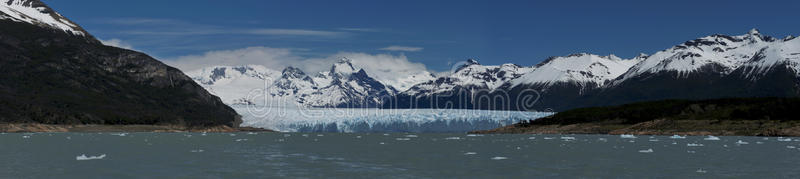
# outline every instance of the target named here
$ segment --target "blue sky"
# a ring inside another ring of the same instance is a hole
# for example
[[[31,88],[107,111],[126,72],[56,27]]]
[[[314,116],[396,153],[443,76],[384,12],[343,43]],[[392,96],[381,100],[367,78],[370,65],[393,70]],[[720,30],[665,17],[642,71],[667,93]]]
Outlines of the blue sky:
[[[449,63],[476,57],[483,64],[515,63],[522,65],[534,65],[549,57],[585,52],[603,55],[615,54],[626,59],[641,53],[652,53],[695,38],[718,33],[733,35],[745,34],[750,28],[759,28],[762,33],[780,38],[800,34],[797,9],[800,5],[798,1],[550,1],[448,1],[444,0],[364,1],[306,1],[296,0],[276,1],[254,0],[220,1],[138,0],[132,1],[82,0],[43,0],[65,16],[78,23],[98,38],[105,40],[115,39],[158,58],[167,60],[189,55],[196,55],[211,51],[244,49],[250,47],[264,47],[290,50],[293,58],[321,58],[342,52],[400,55],[412,62],[422,63],[430,70],[439,71],[449,69]]]

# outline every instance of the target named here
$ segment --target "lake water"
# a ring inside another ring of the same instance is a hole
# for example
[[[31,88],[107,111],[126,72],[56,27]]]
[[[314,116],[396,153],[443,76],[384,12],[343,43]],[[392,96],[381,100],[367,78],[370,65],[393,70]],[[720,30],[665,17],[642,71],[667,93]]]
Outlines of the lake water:
[[[585,177],[621,178],[664,177],[672,178],[697,177],[800,178],[800,138],[722,137],[718,140],[704,140],[705,137],[688,137],[684,139],[672,139],[668,136],[637,136],[633,139],[607,135],[484,135],[451,134],[361,133],[125,133],[35,133],[31,134],[0,134],[0,178],[257,178],[287,177],[292,178],[502,178]]]

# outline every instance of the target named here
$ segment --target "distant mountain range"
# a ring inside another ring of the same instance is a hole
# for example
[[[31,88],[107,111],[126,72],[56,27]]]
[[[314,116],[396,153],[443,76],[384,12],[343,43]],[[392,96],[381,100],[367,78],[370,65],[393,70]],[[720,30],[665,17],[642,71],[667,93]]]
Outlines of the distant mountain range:
[[[215,66],[187,73],[208,90],[220,96],[227,104],[257,104],[252,98],[248,100],[246,91],[257,89],[267,89],[266,96],[281,97],[299,105],[315,107],[371,107],[394,108],[446,108],[512,110],[547,110],[560,111],[580,107],[608,105],[663,99],[701,99],[731,97],[794,97],[800,94],[800,41],[791,36],[780,39],[763,35],[754,28],[746,34],[737,36],[713,35],[692,40],[650,55],[642,54],[631,59],[622,59],[613,55],[605,56],[584,53],[550,58],[534,66],[525,67],[513,64],[505,64],[497,66],[483,65],[472,59],[453,69],[452,73],[436,76],[429,73],[397,78],[408,79],[402,88],[391,82],[376,80],[363,70],[354,68],[350,60],[344,59],[337,63],[328,71],[315,74],[305,74],[300,69],[289,67],[279,72],[258,65],[238,66]]]
[[[240,116],[217,97],[210,94],[182,72],[142,53],[104,45],[75,23],[64,17],[38,0],[0,0],[0,74],[0,123],[84,124],[142,124],[184,126],[225,126],[236,127],[241,121]]]

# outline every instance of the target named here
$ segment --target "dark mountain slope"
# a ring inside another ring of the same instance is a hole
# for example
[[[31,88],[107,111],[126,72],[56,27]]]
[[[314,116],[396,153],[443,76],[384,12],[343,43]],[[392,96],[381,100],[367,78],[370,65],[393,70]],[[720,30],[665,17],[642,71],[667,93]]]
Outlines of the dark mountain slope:
[[[88,34],[84,36],[67,33],[61,30],[8,20],[0,20],[0,122],[12,123],[27,122],[54,124],[183,124],[191,126],[238,125],[238,116],[235,111],[221,102],[217,97],[210,94],[177,69],[168,66],[142,53],[103,45]]]

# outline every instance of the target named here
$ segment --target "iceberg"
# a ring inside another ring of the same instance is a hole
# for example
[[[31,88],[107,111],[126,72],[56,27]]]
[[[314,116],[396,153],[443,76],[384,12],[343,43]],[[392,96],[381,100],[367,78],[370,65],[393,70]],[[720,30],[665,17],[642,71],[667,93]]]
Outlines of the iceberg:
[[[720,138],[715,136],[710,135],[705,138],[703,140],[715,141],[720,140]]]
[[[526,120],[536,119],[554,114],[553,112],[504,111],[490,110],[444,109],[385,109],[363,108],[317,108],[267,107],[247,105],[234,105],[232,106],[242,117],[242,126],[265,128],[283,132],[462,132],[492,129]]]
[[[640,153],[650,153],[654,152],[653,149],[649,149],[645,150],[639,150]]]
[[[620,138],[627,139],[633,139],[637,138],[637,137],[631,134],[622,134],[621,133]]]
[[[686,137],[687,136],[674,135],[669,138],[674,139],[685,139]]]
[[[491,160],[504,160],[509,158],[506,157],[495,157],[491,158]]]
[[[88,156],[88,157],[84,154],[81,155],[76,157],[76,160],[80,161],[87,160],[97,160],[102,159],[106,157],[106,154],[104,154],[97,156]]]
[[[704,146],[703,144],[695,143],[687,143],[687,146],[690,147],[700,147]]]

